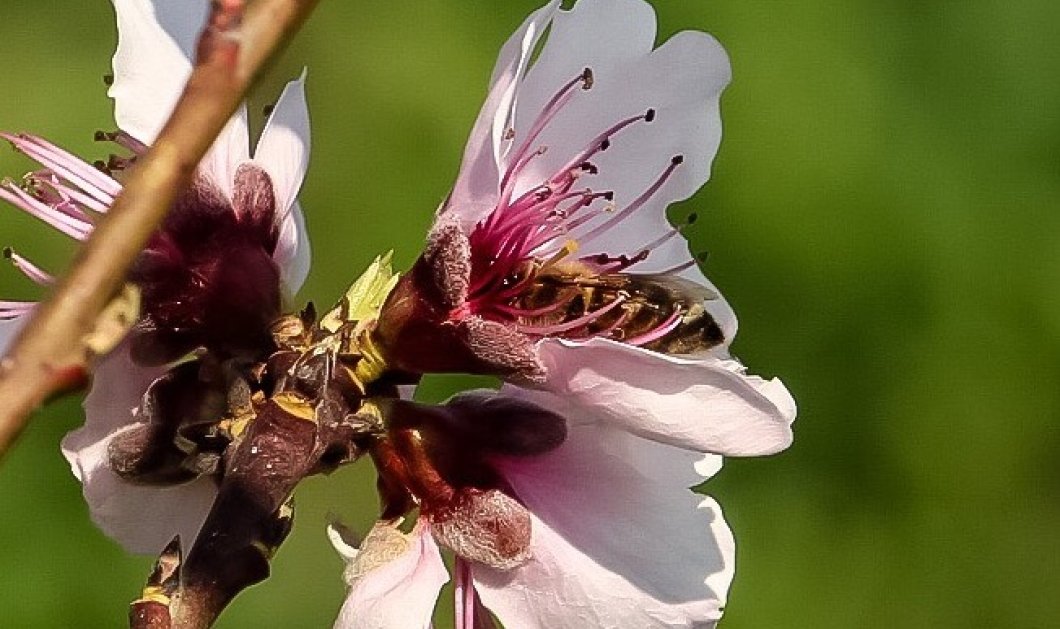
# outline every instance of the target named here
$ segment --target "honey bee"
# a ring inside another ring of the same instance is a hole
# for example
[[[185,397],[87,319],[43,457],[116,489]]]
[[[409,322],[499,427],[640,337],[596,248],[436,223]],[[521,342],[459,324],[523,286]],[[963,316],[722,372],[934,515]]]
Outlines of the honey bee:
[[[703,305],[704,301],[719,297],[706,288],[687,280],[666,274],[599,273],[584,262],[566,260],[523,270],[534,277],[510,303],[519,327],[527,331],[559,331],[566,338],[585,338],[601,336],[632,343],[667,354],[692,354],[721,344],[725,339],[723,331]]]

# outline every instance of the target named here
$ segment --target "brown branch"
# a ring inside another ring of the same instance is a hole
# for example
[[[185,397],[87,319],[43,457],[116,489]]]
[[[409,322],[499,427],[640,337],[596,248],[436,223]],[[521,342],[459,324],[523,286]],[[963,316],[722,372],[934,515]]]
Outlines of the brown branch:
[[[180,588],[175,598],[173,613],[175,625],[184,628],[209,627],[224,608],[242,589],[268,578],[269,560],[289,532],[294,512],[284,506],[298,482],[307,475],[312,465],[311,458],[315,452],[316,428],[311,407],[300,404],[297,413],[290,413],[274,401],[269,401],[250,424],[247,433],[230,454],[219,493],[182,570]]]
[[[215,468],[208,473],[218,481],[218,494],[185,560],[176,541],[163,552],[140,598],[131,605],[130,626],[134,629],[207,629],[241,591],[269,577],[271,558],[289,534],[293,520],[292,493],[304,477],[332,471],[359,458],[381,432],[380,398],[398,397],[397,383],[385,377],[368,382],[356,378],[358,362],[365,358],[355,340],[356,325],[339,325],[337,331],[316,325],[314,308],[308,306],[301,314],[281,317],[271,328],[277,350],[264,361],[250,366],[235,360],[219,367],[233,377],[226,379],[228,409],[203,412],[202,393],[188,389],[178,368],[170,372],[170,382],[160,381],[152,386],[152,406],[165,406],[176,416],[202,417],[215,414],[215,422],[205,432],[213,435],[213,449],[225,441]],[[174,431],[148,430],[116,448],[111,443],[111,460],[121,472],[143,479],[166,479],[173,460],[156,456],[156,449],[174,446]],[[183,434],[184,444],[179,450],[185,455],[196,456],[194,431]],[[195,375],[193,388],[205,384],[200,367],[189,364],[183,375]],[[183,471],[200,468],[186,459],[180,463]],[[157,416],[161,427],[174,417]]]
[[[51,296],[38,306],[0,364],[0,457],[7,451],[33,412],[50,397],[84,384],[92,356],[83,339],[94,329],[101,312],[118,292],[131,265],[163,219],[177,195],[187,186],[197,165],[244,98],[265,62],[289,41],[317,4],[318,0],[215,0],[205,30],[200,37],[194,69],[173,113],[151,148],[129,173],[124,189],[79,251],[69,272],[61,279]]]
[[[301,396],[284,393],[264,403],[242,437],[237,440],[226,455],[226,467],[216,500],[188,556],[182,560],[172,544],[163,552],[140,598],[132,604],[130,612],[131,629],[203,629],[211,626],[223,610],[242,590],[269,577],[271,558],[290,532],[293,520],[292,492],[303,478],[357,458],[360,452],[357,442],[364,434],[365,425],[354,414],[332,422],[319,402],[315,407]]]
[[[129,622],[131,629],[170,629],[172,625],[170,610],[170,602],[179,584],[179,576],[183,558],[179,535],[163,550],[155,564],[140,597],[130,605]]]

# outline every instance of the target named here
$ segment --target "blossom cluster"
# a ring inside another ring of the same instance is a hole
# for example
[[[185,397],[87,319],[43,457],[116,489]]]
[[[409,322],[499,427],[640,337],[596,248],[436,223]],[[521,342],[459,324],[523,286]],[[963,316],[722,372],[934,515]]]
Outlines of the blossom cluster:
[[[63,448],[99,528],[133,552],[157,554],[175,535],[192,544],[217,504],[218,487],[243,459],[231,454],[252,430],[279,413],[333,427],[357,419],[349,445],[329,466],[368,457],[378,472],[381,506],[376,523],[360,540],[336,525],[328,533],[347,564],[348,595],[336,627],[429,627],[440,590],[450,578],[441,553],[452,552],[458,627],[547,627],[712,626],[720,619],[735,566],[735,543],[717,502],[691,490],[719,472],[724,456],[768,456],[790,446],[796,405],[781,381],[752,376],[730,351],[738,328],[734,311],[701,270],[666,209],[706,184],[721,138],[719,99],[730,78],[729,60],[719,42],[702,32],[681,32],[656,48],[655,11],[643,0],[580,0],[568,10],[555,0],[532,13],[503,46],[451,192],[437,213],[421,255],[406,274],[393,274],[386,259],[377,261],[331,312],[286,314],[310,267],[305,220],[296,199],[308,166],[310,139],[304,74],[283,90],[252,153],[245,108],[231,119],[129,274],[143,296],[140,318],[123,343],[98,363],[84,404],[86,424],[63,439]],[[122,190],[122,173],[151,145],[180,93],[207,3],[197,0],[177,9],[153,0],[114,0],[120,30],[112,88],[118,132],[102,134],[129,155],[92,165],[41,138],[21,133],[2,136],[42,167],[19,182],[4,181],[0,198],[75,239],[84,239]],[[464,392],[440,406],[414,402],[408,385],[439,372],[493,375],[503,380],[499,389]],[[0,301],[0,351],[34,309],[31,302]],[[52,276],[10,249],[8,257],[30,280],[48,285]]]

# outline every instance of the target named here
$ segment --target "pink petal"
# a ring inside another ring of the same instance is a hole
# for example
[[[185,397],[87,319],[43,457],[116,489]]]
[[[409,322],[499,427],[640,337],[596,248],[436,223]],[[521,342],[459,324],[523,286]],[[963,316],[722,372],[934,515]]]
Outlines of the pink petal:
[[[145,144],[152,143],[174,106],[191,69],[191,57],[197,37],[203,26],[209,4],[208,0],[183,0],[179,2],[165,2],[161,0],[112,0],[117,14],[118,46],[113,60],[114,82],[108,94],[115,100],[115,118],[120,128]]]
[[[395,556],[388,552],[381,553],[387,561],[383,563],[373,560],[369,566],[357,566],[364,553],[370,553],[371,535],[353,557],[347,571],[350,589],[334,626],[338,629],[413,629],[430,627],[433,610],[441,588],[449,579],[438,548],[425,522],[419,522],[407,536],[394,531],[406,541],[404,550]],[[376,527],[390,525],[381,523]],[[356,573],[349,574],[352,567]],[[392,535],[388,541],[396,540]]]
[[[201,479],[183,486],[159,487],[132,484],[116,475],[109,467],[108,444],[114,435],[135,425],[138,420],[134,413],[150,383],[164,372],[159,368],[144,368],[133,364],[126,344],[99,362],[91,389],[84,402],[86,425],[70,433],[63,439],[62,450],[74,474],[83,484],[83,490],[93,520],[105,533],[133,553],[156,554],[176,535],[180,535],[186,549],[190,547],[212,504],[216,491],[213,480]]]
[[[547,380],[543,388],[563,397],[570,405],[579,408],[582,418],[605,422],[651,440],[699,452],[739,456],[765,455],[784,450],[792,441],[791,425],[796,415],[795,402],[779,380],[766,381],[743,373],[739,363],[707,355],[695,358],[677,358],[603,339],[579,343],[549,339],[538,344],[539,357],[546,366]]]
[[[449,206],[458,214],[464,226],[468,230],[495,206],[499,189],[500,176],[498,165],[507,144],[503,137],[513,121],[514,109],[518,93],[518,87],[537,43],[559,6],[559,0],[553,1],[531,14],[503,46],[493,72],[489,94],[472,130],[466,146],[458,178],[454,186]]]
[[[308,169],[311,142],[309,113],[305,93],[306,70],[300,78],[287,84],[268,119],[254,153],[254,161],[267,171],[274,184],[278,217],[286,217],[295,201]]]
[[[604,424],[573,425],[564,446],[540,457],[499,461],[500,469],[517,494],[534,514],[531,561],[509,572],[473,565],[473,576],[482,601],[508,627],[555,629],[593,627],[708,627],[720,617],[734,568],[734,541],[715,501],[692,493],[687,486],[702,479],[694,471],[697,454],[648,441]],[[531,399],[539,404],[546,394],[537,393]]]

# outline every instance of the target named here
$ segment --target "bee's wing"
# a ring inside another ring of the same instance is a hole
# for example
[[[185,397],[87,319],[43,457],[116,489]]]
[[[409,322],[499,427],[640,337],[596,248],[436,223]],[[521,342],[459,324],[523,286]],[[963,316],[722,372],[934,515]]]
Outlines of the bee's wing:
[[[721,295],[710,288],[687,279],[668,274],[630,274],[629,277],[634,278],[636,282],[644,282],[665,290],[672,295],[673,301],[690,305],[720,299]]]

